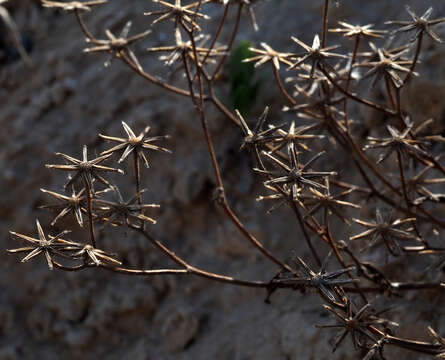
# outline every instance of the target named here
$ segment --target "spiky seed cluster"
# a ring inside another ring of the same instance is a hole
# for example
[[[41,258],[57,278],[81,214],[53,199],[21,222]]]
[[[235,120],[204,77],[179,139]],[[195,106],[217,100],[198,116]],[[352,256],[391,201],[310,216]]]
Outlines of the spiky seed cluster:
[[[132,22],[128,21],[118,36],[116,36],[108,29],[104,31],[108,39],[89,39],[88,41],[94,45],[83,50],[86,53],[91,53],[106,52],[117,58],[128,58],[136,66],[139,71],[143,71],[141,64],[134,53],[129,46],[141,40],[151,33],[151,30],[147,30],[141,33],[128,37]],[[112,57],[105,62],[105,66],[110,66]]]
[[[167,138],[165,136],[153,137],[146,136],[150,128],[148,127],[137,137],[131,128],[123,122],[124,129],[128,135],[128,139],[119,138],[102,135],[101,137],[107,140],[117,141],[122,143],[106,151],[95,159],[88,159],[88,150],[86,145],[83,146],[83,152],[81,160],[62,153],[55,153],[65,160],[68,164],[46,164],[48,168],[70,173],[64,188],[71,190],[70,195],[44,189],[40,190],[55,199],[56,203],[40,207],[56,211],[58,215],[51,221],[51,226],[62,224],[62,220],[71,215],[80,227],[84,226],[85,218],[88,217],[91,244],[71,242],[60,237],[70,231],[64,231],[55,236],[45,235],[40,222],[36,220],[38,239],[11,231],[12,237],[26,241],[31,245],[15,249],[7,250],[11,253],[28,253],[21,261],[25,262],[41,254],[45,256],[48,266],[51,270],[55,267],[74,270],[90,266],[118,267],[122,264],[114,255],[95,246],[94,229],[95,223],[110,224],[117,226],[126,226],[140,229],[145,227],[145,221],[155,225],[156,221],[145,213],[150,209],[159,208],[159,204],[144,204],[141,199],[145,190],[139,190],[128,201],[124,201],[120,189],[109,180],[106,176],[111,173],[123,174],[122,170],[102,164],[109,160],[116,151],[124,150],[118,162],[125,160],[129,154],[134,153],[136,163],[142,161],[148,166],[148,160],[143,151],[152,150],[171,151],[151,143]],[[60,260],[78,263],[73,267],[68,267],[64,264]],[[110,192],[114,194],[116,201],[108,200],[105,196]],[[138,166],[135,176],[139,185],[140,179],[140,170]],[[96,189],[99,183],[106,187],[102,190]]]
[[[411,21],[389,21],[385,23],[391,25],[400,26],[394,33],[415,32],[414,36],[411,39],[413,42],[425,33],[432,39],[437,42],[443,42],[440,38],[431,28],[436,25],[438,25],[445,22],[445,17],[440,18],[436,19],[430,20],[433,10],[432,6],[426,10],[423,15],[419,16],[414,12],[411,9],[408,5],[405,6],[406,10],[411,17]]]
[[[101,156],[110,156],[111,154],[119,152],[123,150],[122,154],[117,162],[119,163],[123,162],[131,153],[135,153],[143,162],[146,167],[149,168],[149,162],[145,153],[151,150],[172,153],[169,149],[153,144],[154,142],[158,142],[162,140],[167,139],[171,136],[167,135],[149,137],[147,135],[151,129],[148,125],[137,137],[133,131],[126,123],[122,121],[122,125],[127,135],[127,138],[123,138],[115,137],[99,134],[102,139],[109,141],[118,142],[119,144],[101,153]]]
[[[65,11],[76,11],[80,10],[87,11],[91,11],[94,6],[105,4],[109,0],[104,0],[82,1],[84,2],[78,1],[62,2],[56,1],[42,0],[42,7],[55,8],[59,8]]]
[[[399,241],[412,241],[417,242],[420,240],[417,236],[413,234],[413,227],[402,229],[407,224],[412,224],[417,220],[414,218],[396,219],[392,220],[392,214],[384,214],[380,209],[376,209],[375,221],[370,222],[357,219],[352,219],[353,221],[366,228],[365,231],[349,238],[352,241],[362,239],[368,239],[369,241],[366,247],[372,247],[381,243],[385,245],[389,252],[395,256],[400,256],[403,252],[402,246],[400,245]]]
[[[182,5],[181,0],[175,0],[174,4],[161,0],[153,0],[153,2],[157,3],[165,8],[159,11],[155,11],[149,12],[144,13],[145,16],[158,16],[152,23],[153,25],[160,22],[168,20],[173,20],[176,28],[179,24],[180,25],[189,31],[196,30],[200,31],[201,29],[195,19],[197,18],[204,19],[209,19],[209,16],[199,12],[197,9],[200,3],[196,2],[186,5]]]

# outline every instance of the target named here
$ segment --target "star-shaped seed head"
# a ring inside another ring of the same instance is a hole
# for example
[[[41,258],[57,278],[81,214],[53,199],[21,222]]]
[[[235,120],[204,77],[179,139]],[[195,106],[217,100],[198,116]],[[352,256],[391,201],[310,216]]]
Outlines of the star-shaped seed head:
[[[374,323],[364,318],[366,313],[369,310],[370,304],[367,304],[357,311],[353,307],[352,303],[348,299],[345,311],[340,311],[328,305],[322,305],[328,311],[336,318],[337,322],[331,325],[315,325],[319,328],[344,328],[336,336],[332,353],[335,352],[338,347],[346,337],[349,332],[351,335],[353,344],[355,349],[362,346],[362,344],[359,340],[358,336],[369,338],[374,342],[376,341],[370,333],[367,327]]]
[[[94,202],[99,205],[98,209],[100,216],[105,222],[105,224],[120,225],[128,225],[135,226],[130,220],[147,221],[153,224],[156,224],[156,220],[144,214],[144,210],[151,208],[158,208],[161,206],[157,204],[141,204],[135,203],[139,201],[141,194],[146,190],[142,190],[127,201],[124,200],[118,188],[114,188],[114,192],[116,199],[114,202],[101,199],[94,199]]]
[[[10,234],[15,237],[26,241],[32,245],[15,249],[6,250],[10,253],[16,253],[29,252],[20,262],[26,262],[43,253],[45,256],[49,269],[53,270],[54,266],[52,258],[54,254],[63,256],[63,251],[71,251],[76,248],[79,244],[64,240],[59,237],[63,234],[65,234],[69,231],[65,231],[53,237],[49,235],[49,240],[45,235],[38,219],[36,219],[36,224],[38,236],[38,239],[30,237],[29,236],[10,231]]]
[[[264,50],[251,47],[250,46],[249,50],[259,55],[248,58],[243,60],[243,62],[255,62],[254,66],[258,67],[271,60],[276,70],[280,70],[280,62],[292,67],[293,62],[289,59],[295,54],[289,53],[282,53],[278,52],[271,48],[267,43],[261,42],[260,44],[264,49]]]
[[[445,17],[440,18],[431,20],[430,19],[433,9],[432,7],[427,9],[422,16],[419,16],[412,11],[410,7],[406,4],[406,10],[411,17],[412,21],[389,21],[385,23],[391,25],[397,25],[401,27],[393,32],[396,33],[401,33],[406,32],[415,31],[414,35],[411,39],[412,42],[419,38],[425,33],[432,39],[437,42],[443,42],[440,38],[431,28],[431,27],[445,22]]]
[[[356,25],[352,25],[341,21],[337,22],[343,27],[341,28],[329,29],[330,32],[342,33],[346,37],[351,37],[360,36],[364,37],[366,36],[376,38],[382,38],[387,31],[381,30],[376,30],[372,29],[373,24],[369,24],[362,26]]]
[[[166,9],[163,10],[143,13],[147,16],[160,16],[154,20],[152,24],[168,20],[173,20],[176,28],[179,24],[189,32],[196,30],[200,31],[201,29],[195,19],[197,18],[204,19],[210,19],[210,17],[197,11],[200,4],[200,2],[195,2],[188,5],[182,5],[180,0],[175,0],[174,4],[161,0],[153,0],[154,3],[158,3]]]
[[[281,172],[257,169],[253,169],[256,171],[270,176],[270,179],[265,181],[263,185],[280,186],[285,185],[290,188],[291,200],[300,203],[301,201],[301,196],[303,187],[311,187],[321,189],[325,189],[325,185],[314,180],[336,175],[336,172],[314,171],[310,169],[312,164],[325,153],[321,152],[311,158],[308,162],[303,165],[300,164],[298,160],[298,154],[292,142],[288,144],[288,147],[290,161],[289,165],[283,162],[268,152],[263,151],[262,154],[276,166],[284,170],[284,174]]]
[[[94,265],[99,266],[104,264],[109,265],[122,265],[121,262],[113,258],[113,255],[106,252],[102,250],[95,248],[91,245],[87,245],[83,246],[83,248],[77,252],[73,254],[73,258],[82,258],[85,263]]]
[[[347,56],[340,54],[332,53],[331,51],[338,48],[340,45],[328,46],[330,47],[321,48],[319,36],[315,35],[312,46],[306,44],[297,38],[292,36],[291,39],[306,50],[306,53],[299,55],[298,54],[295,56],[302,56],[295,63],[287,69],[290,70],[298,67],[309,59],[311,62],[311,70],[310,75],[312,79],[316,69],[321,65],[325,65],[329,71],[333,69],[331,65],[326,61],[330,58],[347,58]]]
[[[76,11],[80,10],[87,11],[91,11],[91,7],[93,6],[100,5],[107,3],[108,0],[103,0],[85,1],[83,2],[79,1],[61,2],[57,1],[41,0],[42,4],[43,7],[54,8],[59,8],[65,11]]]
[[[272,126],[265,130],[263,130],[263,126],[267,118],[269,110],[269,107],[266,106],[262,114],[259,118],[253,130],[250,129],[247,123],[244,118],[239,111],[235,108],[235,112],[240,122],[243,131],[245,136],[242,143],[241,148],[242,149],[249,146],[256,146],[262,143],[265,143],[274,139],[275,137],[273,134],[279,127]]]
[[[169,149],[152,144],[158,141],[170,138],[170,135],[155,136],[151,137],[147,136],[151,128],[148,125],[137,137],[133,131],[126,123],[122,121],[122,125],[127,135],[127,138],[121,138],[108,136],[99,134],[100,137],[108,141],[113,141],[121,143],[101,153],[101,156],[110,156],[114,153],[124,150],[118,162],[119,163],[123,162],[133,151],[136,152],[137,156],[142,160],[147,168],[149,167],[149,162],[144,152],[148,150],[163,151],[161,152],[172,153]]]
[[[409,120],[408,118],[403,118],[406,126],[404,130],[400,131],[392,126],[387,124],[387,129],[391,137],[385,138],[380,138],[368,137],[369,144],[364,147],[364,150],[372,149],[387,148],[386,152],[379,155],[378,163],[382,162],[390,156],[393,152],[397,152],[406,159],[409,155],[415,157],[421,157],[428,158],[428,153],[419,146],[427,144],[426,141],[411,139],[410,136],[413,124]]]
[[[340,209],[340,207],[350,207],[358,209],[361,206],[345,201],[339,199],[351,193],[355,189],[351,188],[336,195],[331,195],[330,190],[330,183],[328,178],[325,178],[325,185],[326,187],[324,191],[319,190],[314,188],[309,188],[310,196],[304,196],[303,201],[304,205],[310,208],[308,215],[312,216],[318,211],[322,209],[330,215],[333,214],[335,215],[346,224],[351,225],[347,217],[344,213],[346,211]]]
[[[74,214],[77,221],[80,226],[83,227],[83,218],[82,214],[83,206],[83,202],[85,198],[84,191],[85,193],[85,188],[83,188],[78,192],[76,192],[74,186],[72,188],[72,195],[68,196],[44,189],[39,189],[43,192],[46,193],[56,199],[60,203],[51,205],[44,205],[39,208],[53,209],[59,211],[58,215],[55,217],[51,223],[51,227],[55,225],[57,221],[63,218],[70,213]]]
[[[337,279],[341,276],[355,269],[355,267],[350,267],[330,272],[325,271],[333,252],[330,252],[322,264],[318,272],[313,271],[301,258],[297,257],[300,266],[303,271],[304,279],[309,282],[310,286],[317,288],[321,295],[331,302],[336,304],[338,295],[334,288],[343,285],[358,282],[358,279]]]
[[[134,66],[141,72],[143,71],[142,67],[137,58],[129,46],[136,42],[141,40],[151,33],[151,30],[147,30],[141,33],[128,37],[132,22],[128,21],[122,30],[119,36],[116,36],[108,29],[104,31],[108,39],[88,39],[87,41],[95,44],[92,47],[84,49],[84,53],[90,53],[105,52],[109,53],[113,56],[107,60],[104,65],[107,67],[111,65],[111,60],[113,57],[120,58],[126,58],[133,63]]]
[[[390,53],[381,48],[377,48],[373,43],[369,43],[374,53],[378,55],[378,61],[363,62],[355,66],[370,68],[362,77],[362,79],[373,77],[372,85],[375,86],[379,80],[383,77],[391,81],[396,88],[401,88],[404,84],[404,82],[400,76],[399,73],[411,74],[418,77],[418,73],[412,71],[405,65],[412,65],[413,61],[409,60],[405,60],[401,57],[406,53],[406,49],[396,53]]]
[[[74,174],[65,185],[65,188],[73,184],[77,181],[82,180],[91,190],[93,187],[93,180],[97,180],[107,187],[111,187],[111,184],[99,173],[106,172],[111,172],[123,174],[122,170],[105,166],[99,164],[108,159],[111,155],[111,153],[103,155],[91,160],[88,160],[87,146],[83,145],[83,156],[82,160],[76,159],[68,155],[61,153],[56,153],[56,155],[63,157],[69,164],[65,165],[51,164],[44,165],[48,168],[71,172],[74,172]]]
[[[389,252],[394,256],[401,256],[403,249],[398,241],[419,241],[419,238],[412,233],[413,228],[402,228],[407,224],[414,223],[417,218],[409,218],[401,219],[401,218],[393,220],[391,212],[387,213],[382,212],[378,207],[376,211],[375,221],[369,222],[353,218],[353,221],[366,228],[365,231],[357,235],[350,237],[351,241],[362,239],[366,239],[370,240],[368,247],[371,247],[379,243],[384,243]]]

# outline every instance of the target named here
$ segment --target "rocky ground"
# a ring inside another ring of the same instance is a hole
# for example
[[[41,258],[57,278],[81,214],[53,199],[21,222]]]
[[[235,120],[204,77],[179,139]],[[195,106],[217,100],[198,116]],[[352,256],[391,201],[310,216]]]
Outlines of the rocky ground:
[[[0,360],[31,359],[130,359],[134,360],[203,359],[265,360],[274,359],[355,359],[361,357],[348,346],[342,347],[332,356],[330,341],[332,333],[315,328],[313,324],[330,322],[316,295],[287,291],[278,292],[267,305],[264,291],[233,287],[190,277],[137,278],[91,269],[76,273],[50,272],[42,258],[20,265],[18,257],[9,255],[3,250],[19,246],[8,235],[9,230],[34,235],[36,216],[44,224],[50,224],[50,215],[36,208],[49,200],[38,188],[57,190],[64,180],[57,172],[45,169],[44,164],[59,161],[52,153],[59,151],[80,157],[82,144],[103,149],[105,145],[98,140],[98,133],[122,136],[121,120],[141,130],[149,123],[153,134],[171,134],[167,145],[174,154],[152,154],[152,168],[143,171],[148,201],[158,202],[162,206],[155,216],[159,221],[152,230],[191,263],[207,269],[248,279],[269,280],[277,269],[246,242],[211,200],[214,183],[200,124],[189,101],[148,84],[117,60],[108,69],[103,66],[106,56],[87,56],[81,52],[86,44],[73,16],[41,7],[36,0],[11,0],[6,4],[21,31],[34,67],[26,67],[11,45],[5,27],[0,27],[0,232],[3,238],[0,255]],[[255,202],[255,197],[262,193],[260,181],[249,171],[252,164],[247,152],[239,152],[241,132],[215,110],[210,110],[210,121],[222,167],[230,203],[250,230],[269,248],[283,258],[289,257],[294,249],[300,256],[308,255],[290,211],[284,208],[271,215],[266,214],[268,205]],[[277,49],[295,51],[290,34],[309,42],[320,28],[321,1],[268,0],[257,5],[255,10],[261,29],[255,34],[247,16],[243,20],[239,39],[249,39],[254,45],[264,40]],[[426,41],[421,71],[425,76],[413,83],[408,91],[407,104],[415,114],[443,119],[445,87],[445,46]],[[402,308],[393,316],[403,323],[402,335],[426,339],[426,325],[443,325],[443,294],[425,293],[414,297],[407,294],[409,301],[393,299]],[[109,0],[109,4],[85,18],[92,31],[103,36],[107,27],[117,32],[128,19],[133,19],[133,33],[149,28],[149,20],[141,14],[154,6],[148,1],[132,2]],[[341,19],[353,23],[375,23],[379,29],[387,19],[407,18],[399,0],[342,1],[338,8],[332,7],[331,24]],[[102,234],[99,242],[119,253],[128,266],[151,268],[172,265],[141,238],[132,233],[119,230]],[[277,91],[261,91],[251,113],[258,114],[267,103],[272,106],[272,116],[279,116],[282,103]],[[139,49],[164,43],[170,23],[155,29],[151,37],[139,45]],[[445,16],[445,5],[440,1],[411,1],[414,9],[420,13],[430,5],[435,6],[435,17]],[[166,76],[161,63],[154,57],[142,57],[142,63],[154,73]],[[395,351],[387,354],[389,359],[420,359],[416,354]],[[346,236],[351,229],[338,229],[338,234]],[[437,30],[445,39],[445,26]],[[347,164],[340,159],[337,164],[347,169]]]

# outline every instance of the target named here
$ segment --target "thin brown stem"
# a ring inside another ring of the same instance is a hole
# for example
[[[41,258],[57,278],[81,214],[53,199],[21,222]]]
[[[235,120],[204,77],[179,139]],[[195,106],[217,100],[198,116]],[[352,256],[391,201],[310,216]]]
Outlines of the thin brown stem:
[[[94,227],[92,209],[92,191],[89,180],[84,175],[83,177],[84,183],[86,196],[87,210],[88,217],[89,229],[90,240],[93,247],[96,248],[96,243],[95,238]]]
[[[185,90],[169,84],[161,80],[160,80],[153,76],[140,69],[127,55],[123,54],[119,57],[122,60],[133,69],[136,73],[152,83],[160,87],[180,95],[189,97],[191,96],[189,92]]]
[[[110,266],[105,264],[101,264],[100,267],[107,270],[118,273],[126,275],[144,276],[165,275],[169,274],[176,275],[188,275],[192,273],[185,269],[147,269],[149,270],[143,269],[131,269],[120,267]]]
[[[138,203],[140,205],[142,205],[142,196],[140,186],[140,165],[138,153],[135,149],[133,152],[133,161],[134,169],[135,181],[136,191]]]
[[[213,280],[230,284],[251,287],[260,287],[265,288],[269,286],[269,282],[254,281],[250,281],[242,280],[205,271],[196,267],[192,266],[187,262],[178,256],[172,251],[164,245],[158,240],[153,237],[146,231],[140,227],[136,226],[129,226],[134,230],[140,233],[147,239],[157,248],[166,255],[173,261],[179,265],[184,268],[190,273]]]
[[[328,28],[328,16],[329,4],[329,0],[324,0],[323,12],[322,19],[322,31],[321,48],[325,48],[326,47],[326,43]]]
[[[445,290],[445,283],[435,282],[390,282],[389,285],[392,290],[401,291],[407,291],[430,290]],[[382,293],[388,290],[386,284],[381,286],[365,286],[358,289],[347,287],[342,288],[347,292],[355,293],[360,291],[366,293]]]
[[[335,243],[330,230],[330,227],[328,215],[328,210],[326,207],[324,213],[326,232],[325,233],[328,240],[331,248],[338,261],[343,268],[348,268],[348,266],[345,262],[336,244]],[[355,281],[353,284],[354,286],[358,291],[361,297],[365,304],[369,303],[366,297],[366,296],[359,286]],[[348,277],[353,280],[353,275],[349,272],[347,272]]]
[[[239,2],[236,18],[233,30],[227,46],[227,53],[229,53],[230,52],[237,34],[238,32],[238,28],[241,20],[241,16],[243,7],[243,2]],[[226,60],[227,54],[224,54],[221,58],[214,71],[211,77],[211,81],[213,82]]]
[[[322,264],[321,260],[315,248],[307,231],[305,224],[298,208],[294,201],[291,201],[292,208],[297,218],[301,231],[302,231],[306,241],[311,253],[317,264],[320,267]]]
[[[360,41],[361,38],[359,34],[355,36],[354,45],[351,61],[346,82],[345,91],[349,93],[349,88],[352,77],[353,66],[354,66],[356,59],[359,47]],[[347,107],[348,103],[348,97],[345,97],[343,111],[344,109],[344,118],[347,130],[349,132],[350,130],[348,118],[348,111]]]
[[[320,66],[319,68],[329,81],[341,92],[346,96],[355,101],[372,108],[385,113],[389,115],[395,115],[394,111],[383,107],[369,100],[361,98],[358,96],[351,93],[347,91],[333,79],[329,72],[325,70],[323,66]]]
[[[400,152],[401,151],[397,151],[397,158],[399,170],[403,193],[406,204],[408,210],[410,210],[411,204],[408,197],[406,186],[404,171],[403,167],[402,158]]]
[[[276,81],[278,87],[280,91],[287,100],[291,105],[296,105],[296,102],[292,97],[286,90],[283,85],[279,75],[279,73],[275,66],[272,64],[273,71],[274,77]]]
[[[407,74],[403,82],[403,84],[407,84],[415,70],[421,50],[423,39],[424,32],[422,30],[417,38],[417,41],[415,53],[414,58],[412,64],[410,68],[410,72],[408,73]]]
[[[388,74],[385,73],[384,77],[385,81],[386,90],[392,106],[394,111],[397,111],[397,103],[392,90],[392,83],[390,79]]]
[[[214,35],[207,52],[206,53],[203,59],[202,64],[206,64],[205,63],[215,46],[218,38],[221,33],[222,30],[225,23],[231,2],[229,1],[224,7],[224,12],[218,24],[218,26],[216,30]]]
[[[217,109],[229,119],[238,127],[242,127],[239,121],[234,114],[227,109],[216,96],[214,92],[213,87],[210,87],[210,96],[211,100]]]
[[[75,16],[78,23],[82,31],[87,38],[87,39],[91,40],[95,40],[95,38],[89,31],[82,19],[80,14],[80,10],[76,8],[74,11]]]

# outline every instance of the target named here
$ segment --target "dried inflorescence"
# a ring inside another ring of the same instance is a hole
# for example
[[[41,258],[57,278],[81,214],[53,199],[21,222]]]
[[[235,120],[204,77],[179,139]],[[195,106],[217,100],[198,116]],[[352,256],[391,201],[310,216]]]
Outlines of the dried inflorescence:
[[[138,135],[128,124],[122,122],[126,137],[99,134],[104,141],[118,143],[90,160],[84,145],[82,160],[57,152],[67,162],[46,167],[70,173],[65,189],[69,194],[41,189],[57,202],[43,207],[57,212],[51,224],[63,226],[65,217],[72,216],[81,228],[88,221],[89,241],[76,242],[45,234],[37,220],[38,239],[11,231],[12,237],[31,244],[9,252],[27,253],[22,262],[43,254],[50,269],[77,271],[87,267],[104,267],[112,271],[139,276],[166,274],[191,274],[234,285],[265,288],[270,297],[275,290],[287,288],[298,290],[316,289],[324,308],[336,318],[337,323],[320,327],[343,329],[335,338],[334,351],[350,333],[353,346],[362,351],[366,360],[384,357],[384,349],[391,346],[444,357],[444,340],[429,327],[434,343],[398,337],[393,321],[384,319],[371,308],[372,294],[378,293],[390,303],[390,296],[403,296],[403,291],[444,290],[443,272],[430,279],[422,273],[423,281],[409,280],[419,269],[416,258],[444,253],[445,247],[428,239],[432,232],[442,241],[445,222],[443,215],[444,191],[439,188],[445,180],[445,167],[442,160],[444,137],[429,131],[432,119],[414,119],[405,107],[404,94],[411,78],[422,75],[418,68],[424,33],[439,43],[441,38],[431,29],[445,22],[444,17],[431,20],[432,8],[419,17],[408,7],[411,21],[388,21],[388,25],[400,27],[393,32],[373,29],[373,25],[352,25],[342,20],[339,28],[328,29],[329,1],[324,0],[321,35],[314,35],[312,47],[299,40],[300,36],[288,36],[306,52],[276,51],[274,44],[260,42],[261,48],[250,46],[251,54],[239,62],[254,63],[256,68],[268,62],[287,115],[282,118],[267,107],[252,127],[249,114],[230,109],[218,96],[225,88],[219,84],[245,9],[251,11],[254,0],[209,0],[190,2],[154,0],[160,9],[144,13],[154,17],[153,26],[165,21],[169,23],[174,44],[151,44],[144,53],[130,49],[133,44],[146,38],[150,29],[129,37],[131,22],[127,22],[119,36],[105,29],[106,39],[95,38],[81,18],[81,11],[92,12],[106,1],[60,2],[42,0],[42,6],[73,11],[88,43],[87,53],[106,52],[113,59],[118,59],[146,80],[163,89],[189,98],[201,123],[216,184],[216,202],[245,239],[268,260],[279,267],[279,273],[266,275],[270,280],[251,281],[206,271],[190,264],[153,235],[152,229],[159,204],[144,203],[142,183],[146,178],[139,165],[151,166],[150,151],[171,152],[160,143],[167,135],[150,135],[148,126]],[[272,210],[286,204],[295,217],[312,259],[305,262],[300,244],[295,246],[298,252],[291,264],[281,260],[289,254],[274,254],[253,235],[231,207],[226,197],[222,170],[208,122],[209,107],[212,103],[220,113],[239,128],[241,150],[248,149],[254,158],[253,176],[259,176],[268,193],[256,199],[273,201]],[[164,269],[135,269],[120,262],[119,255],[106,250],[106,242],[96,245],[95,232],[100,224],[102,229],[124,228],[145,237],[159,251],[175,263],[177,267]],[[183,76],[165,81],[145,68],[139,59],[155,54],[168,66],[175,65]],[[115,159],[119,164],[131,159],[133,167],[124,179],[132,178],[134,187],[131,191],[117,185],[109,176],[123,171],[108,163]],[[380,266],[410,253],[413,268],[401,270],[407,277],[398,280]],[[221,10],[219,26],[207,36],[202,31],[209,17],[206,13],[208,5]],[[371,109],[382,114],[382,123],[364,131],[368,113],[362,109]],[[353,49],[343,49],[329,36],[353,38]],[[221,44],[232,8],[236,11],[235,26],[229,26],[229,42]],[[364,241],[366,249],[381,244],[371,262],[362,255]],[[327,271],[328,260],[334,254],[336,262],[335,271]],[[387,38],[405,32],[415,34],[409,39]],[[373,91],[368,91],[362,80],[373,77]],[[346,158],[347,167],[338,166],[340,158]],[[330,254],[325,262],[320,261],[321,255]],[[307,265],[312,262],[317,265],[318,271]],[[282,82],[284,72],[289,80]]]

